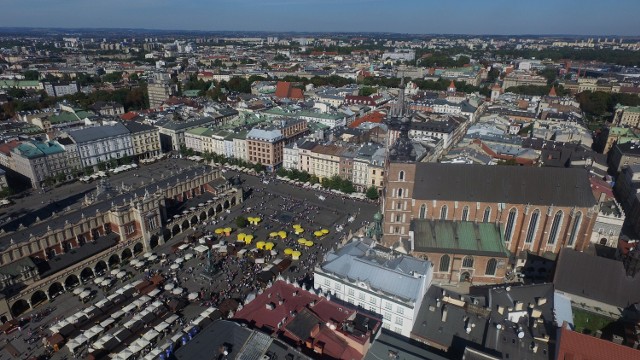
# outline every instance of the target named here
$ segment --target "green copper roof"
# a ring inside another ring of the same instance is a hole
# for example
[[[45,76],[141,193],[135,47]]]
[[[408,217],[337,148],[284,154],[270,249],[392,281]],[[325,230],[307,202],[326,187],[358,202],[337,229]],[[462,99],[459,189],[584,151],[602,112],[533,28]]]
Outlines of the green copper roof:
[[[414,233],[415,251],[430,252],[446,252],[462,254],[492,256],[505,257],[510,255],[504,246],[500,227],[494,223],[479,223],[464,221],[430,220],[412,220],[411,229]]]

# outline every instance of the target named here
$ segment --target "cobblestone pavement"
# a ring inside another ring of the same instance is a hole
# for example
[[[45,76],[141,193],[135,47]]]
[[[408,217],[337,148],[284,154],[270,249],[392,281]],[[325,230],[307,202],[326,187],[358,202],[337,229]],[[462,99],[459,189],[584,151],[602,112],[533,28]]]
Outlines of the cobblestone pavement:
[[[123,282],[119,281],[108,292],[97,288],[92,282],[82,285],[96,291],[97,297],[85,305],[73,293],[65,293],[25,314],[24,318],[49,308],[56,309],[38,322],[28,323],[20,330],[7,335],[0,335],[0,342],[6,346],[0,352],[0,359],[11,358],[6,345],[10,343],[21,355],[20,359],[45,353],[41,337],[49,334],[48,328],[56,322],[104,298],[126,283],[141,279],[153,272],[161,272],[171,283],[184,289],[183,297],[192,292],[199,292],[199,298],[180,312],[186,322],[194,318],[208,306],[215,306],[228,299],[233,299],[242,302],[248,294],[263,286],[256,277],[269,262],[284,257],[283,250],[288,247],[302,252],[300,260],[294,262],[282,275],[287,278],[310,284],[312,280],[313,268],[323,257],[327,250],[335,246],[351,232],[356,231],[371,220],[378,207],[376,204],[344,198],[338,195],[299,187],[270,178],[264,178],[228,171],[224,174],[229,178],[240,176],[241,186],[247,195],[243,203],[234,207],[217,219],[180,233],[169,241],[152,250],[159,255],[166,254],[167,262],[151,264],[139,271],[124,263],[121,267],[130,273],[131,277]],[[195,243],[185,251],[174,253],[175,245],[189,239],[195,232],[213,233],[216,228],[229,226],[235,229],[231,236],[212,239],[208,244],[217,243],[221,240],[235,243],[239,232],[255,235],[253,243],[244,247],[253,250],[257,241],[273,241],[278,254],[265,256],[265,264],[255,264],[249,257],[239,258],[235,256],[212,252],[212,262],[218,265],[218,270],[211,280],[201,275],[208,261],[207,257],[192,250],[199,243]],[[259,225],[238,230],[234,220],[240,215],[263,218]],[[299,224],[306,230],[301,236],[316,243],[310,248],[298,244],[298,236],[293,234],[292,224]],[[169,270],[176,258],[183,256],[187,253],[195,254],[193,258],[184,262],[177,271]],[[287,239],[269,239],[269,233],[281,230],[288,231]],[[66,347],[54,355],[54,359],[72,358]],[[317,240],[312,232],[324,228],[331,232]],[[166,161],[155,169],[159,171],[174,166]],[[175,170],[192,165],[180,160]],[[336,226],[342,226],[342,231],[337,231]],[[128,174],[134,181],[138,177]],[[153,172],[149,172],[146,176],[151,177]],[[159,296],[167,296],[166,291]],[[28,338],[36,339],[29,343]]]

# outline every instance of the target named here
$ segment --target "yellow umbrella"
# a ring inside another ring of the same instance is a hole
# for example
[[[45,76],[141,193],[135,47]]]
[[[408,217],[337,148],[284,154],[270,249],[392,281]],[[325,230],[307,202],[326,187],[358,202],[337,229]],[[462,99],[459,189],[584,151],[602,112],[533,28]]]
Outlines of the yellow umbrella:
[[[321,231],[323,235],[325,235],[329,233],[329,230],[327,229],[321,229],[323,230],[319,230]]]
[[[256,225],[261,221],[261,218],[260,217],[256,217],[254,218]]]
[[[245,233],[239,233],[237,236],[237,238],[239,241],[243,241],[245,239],[246,235]]]
[[[251,242],[254,237],[254,236],[249,234],[245,236],[245,241],[247,241]]]
[[[244,240],[245,244],[251,244],[252,238],[253,237],[246,236]]]
[[[218,228],[214,230],[215,234],[219,234],[218,235],[223,233],[224,231],[224,229],[220,228]]]
[[[303,244],[308,247],[312,247],[314,244],[314,242],[312,241],[307,241]]]
[[[257,248],[262,250],[264,248],[265,244],[265,242],[263,241],[258,241],[256,244],[256,248]]]
[[[295,229],[301,228],[301,225],[299,224],[294,224],[292,227]]]
[[[315,231],[314,234],[316,237],[321,237],[323,235],[322,231]]]
[[[282,239],[286,238],[287,234],[285,231],[279,231],[278,234]]]
[[[275,245],[273,242],[267,242],[265,245],[265,250],[269,250],[269,251],[273,249]]]
[[[269,235],[269,237],[277,237],[278,235],[278,233],[276,232],[271,232]]]
[[[298,243],[301,244],[307,243],[306,242],[307,240],[303,238],[299,238],[301,239],[298,239]]]
[[[284,249],[284,254],[289,255],[291,255],[293,253],[293,249],[289,248],[285,248],[287,249]]]
[[[301,235],[300,234],[304,233],[304,229],[300,228],[298,228],[295,230],[295,234],[297,235]]]
[[[228,236],[229,236],[232,230],[232,228],[228,227],[226,228],[224,228],[225,235]]]
[[[300,255],[301,257],[301,252],[299,251],[293,251],[291,254],[293,260],[299,260]]]

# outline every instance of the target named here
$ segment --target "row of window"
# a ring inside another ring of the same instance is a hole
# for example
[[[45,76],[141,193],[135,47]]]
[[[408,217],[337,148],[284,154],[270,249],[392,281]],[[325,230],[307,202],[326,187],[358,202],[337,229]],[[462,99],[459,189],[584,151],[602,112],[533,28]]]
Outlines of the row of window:
[[[525,239],[525,244],[531,244],[535,238],[539,224],[540,214],[540,209],[535,209],[531,216]],[[562,224],[563,217],[563,213],[560,209],[554,216],[547,243],[552,246],[558,238]],[[517,208],[512,208],[509,212],[505,229],[504,238],[506,242],[510,241],[513,234],[513,230],[515,226],[517,218]],[[573,246],[578,233],[579,228],[581,224],[582,212],[577,212],[575,216],[568,244],[569,246]],[[448,218],[448,205],[442,205],[440,212],[440,219],[444,220]],[[469,206],[463,207],[460,220],[465,221],[469,221]],[[483,214],[483,222],[489,222],[491,215],[491,207],[486,207]],[[420,206],[419,219],[426,219],[426,204]]]
[[[450,272],[450,267],[451,259],[449,255],[445,254],[440,258],[439,267],[439,272]],[[495,276],[496,272],[497,264],[497,259],[491,258],[487,263],[485,269],[485,276]],[[473,268],[474,260],[472,256],[467,256],[463,259],[462,266],[464,268]]]

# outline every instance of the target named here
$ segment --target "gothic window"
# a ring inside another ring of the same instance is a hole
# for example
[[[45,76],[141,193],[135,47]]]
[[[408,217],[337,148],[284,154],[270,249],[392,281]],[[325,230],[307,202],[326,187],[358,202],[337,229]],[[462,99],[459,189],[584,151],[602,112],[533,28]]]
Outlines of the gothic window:
[[[425,219],[426,217],[426,205],[424,204],[422,204],[420,208],[419,217],[421,219]]]
[[[490,220],[491,211],[491,207],[487,206],[484,212],[483,218],[483,222],[489,222]]]
[[[532,214],[531,216],[529,225],[525,241],[526,244],[531,244],[533,241],[537,228],[539,217],[540,212],[537,208]]]
[[[496,260],[492,258],[487,262],[485,274],[486,275],[494,276],[496,272],[497,261]]]
[[[461,217],[462,222],[463,221],[468,221],[469,209],[469,207],[468,206],[464,206]]]
[[[512,238],[513,231],[517,217],[517,210],[516,208],[512,208],[509,212],[507,222],[505,227],[505,231],[504,240],[507,242],[511,241],[511,236]]]
[[[462,266],[462,267],[467,268],[472,268],[474,262],[473,257],[469,256],[467,256],[463,259]]]
[[[572,228],[571,233],[568,244],[569,246],[573,246],[577,237],[581,223],[582,214],[581,212],[577,212],[574,219],[574,223]]]
[[[554,217],[550,231],[549,239],[548,240],[548,244],[552,245],[556,242],[561,225],[563,215],[562,211],[557,211]]]
[[[446,220],[448,212],[448,208],[447,205],[443,205],[441,209],[440,215],[440,219],[442,220]]]
[[[439,271],[442,272],[447,272],[449,271],[450,257],[446,254],[442,256],[440,260]]]

